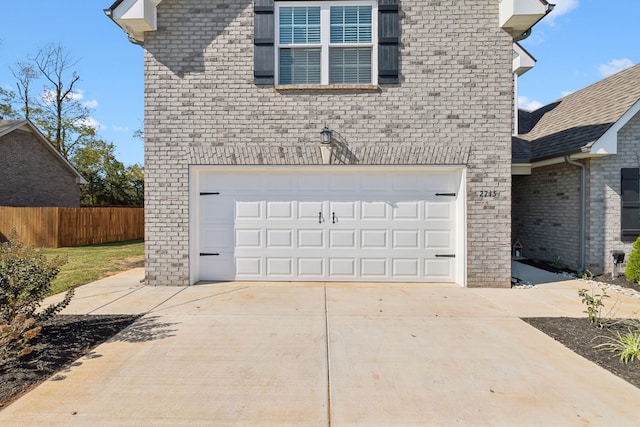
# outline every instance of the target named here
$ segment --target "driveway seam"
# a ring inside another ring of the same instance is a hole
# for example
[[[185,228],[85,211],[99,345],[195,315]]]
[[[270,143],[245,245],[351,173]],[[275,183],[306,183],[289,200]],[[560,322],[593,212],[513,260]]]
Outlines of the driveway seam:
[[[327,413],[328,427],[332,427],[332,407],[331,384],[331,374],[330,351],[329,321],[328,309],[327,286],[324,286],[324,301],[325,327],[326,351],[327,373]]]

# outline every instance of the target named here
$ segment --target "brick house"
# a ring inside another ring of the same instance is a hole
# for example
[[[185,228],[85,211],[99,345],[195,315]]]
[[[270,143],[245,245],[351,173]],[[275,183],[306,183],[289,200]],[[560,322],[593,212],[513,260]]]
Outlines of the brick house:
[[[519,60],[514,41],[526,36],[533,25],[552,9],[545,0],[522,0],[447,2],[414,0],[279,1],[119,0],[104,12],[145,50],[145,159],[147,284],[159,285],[231,280],[413,282],[448,282],[471,287],[510,287],[511,146],[515,65]]]
[[[613,267],[612,251],[624,251],[628,257],[633,242],[640,234],[640,65],[636,65],[532,112],[522,111],[520,117],[520,135],[513,138],[513,242],[519,241],[523,246],[523,256],[540,260],[557,261],[577,271],[590,270],[593,274],[610,273]]]
[[[0,120],[0,206],[31,207],[80,207],[80,185],[87,183],[76,169],[58,152],[44,135],[29,120]]]

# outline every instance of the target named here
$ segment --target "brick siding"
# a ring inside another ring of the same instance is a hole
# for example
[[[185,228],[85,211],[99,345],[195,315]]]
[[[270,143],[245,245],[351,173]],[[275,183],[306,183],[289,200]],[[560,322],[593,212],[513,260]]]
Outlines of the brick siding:
[[[80,207],[80,188],[76,181],[76,176],[68,169],[30,132],[16,130],[0,138],[0,205],[5,206],[28,207]]]

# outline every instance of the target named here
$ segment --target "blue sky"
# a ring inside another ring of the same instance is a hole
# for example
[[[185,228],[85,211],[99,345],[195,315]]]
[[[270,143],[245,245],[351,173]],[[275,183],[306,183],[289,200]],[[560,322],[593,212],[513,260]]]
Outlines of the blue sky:
[[[19,1],[3,1],[0,17],[0,86],[14,90],[16,81],[7,67],[34,54],[49,43],[61,43],[78,62],[76,68],[82,79],[77,86],[84,102],[94,107],[93,119],[99,126],[99,135],[116,145],[118,158],[127,165],[143,162],[143,142],[132,137],[132,132],[143,126],[143,49],[130,43],[123,32],[103,14],[103,9],[111,5],[112,0],[23,0]],[[615,71],[640,61],[640,37],[637,30],[640,19],[640,0],[551,0],[557,4],[555,11],[534,27],[532,35],[521,43],[538,61],[535,67],[519,79],[519,106],[530,109],[549,103],[599,80]]]

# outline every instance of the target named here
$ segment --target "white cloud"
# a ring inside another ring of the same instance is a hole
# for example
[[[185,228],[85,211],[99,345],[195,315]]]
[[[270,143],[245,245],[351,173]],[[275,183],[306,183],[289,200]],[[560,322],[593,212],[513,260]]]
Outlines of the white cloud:
[[[561,97],[564,97],[569,95],[575,92],[576,91],[561,91]]]
[[[525,110],[532,111],[536,110],[541,107],[543,106],[543,104],[539,102],[534,100],[530,100],[528,97],[524,96],[518,96],[518,107]]]
[[[615,59],[611,61],[607,64],[601,64],[599,67],[599,72],[603,77],[607,77],[634,65],[630,59],[626,58],[620,59]]]
[[[555,25],[555,20],[559,17],[569,12],[578,7],[579,3],[579,0],[554,0],[553,2],[555,5],[554,9],[541,21],[551,26]]]
[[[112,125],[112,129],[115,131],[120,132],[128,132],[129,130],[129,128],[128,127],[124,127],[116,125]]]
[[[98,107],[98,101],[96,100],[90,100],[92,101],[87,101],[83,103],[83,105],[85,108],[94,109]]]
[[[77,125],[82,125],[89,126],[99,131],[105,128],[102,124],[95,119],[91,117],[90,117],[78,120]]]

